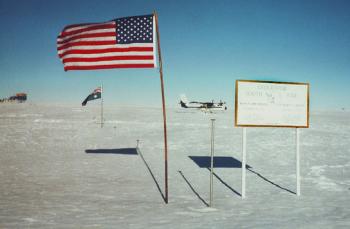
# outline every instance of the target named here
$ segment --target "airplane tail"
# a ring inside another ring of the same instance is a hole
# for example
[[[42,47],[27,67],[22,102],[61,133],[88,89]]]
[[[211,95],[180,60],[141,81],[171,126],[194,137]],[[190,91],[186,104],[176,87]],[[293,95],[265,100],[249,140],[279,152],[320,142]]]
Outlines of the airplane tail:
[[[181,107],[186,108],[188,108],[188,102],[187,98],[185,94],[181,94],[180,97],[180,103]]]
[[[181,99],[180,102],[181,107],[186,108],[187,108],[189,107],[185,104],[187,103],[184,103]]]
[[[188,102],[188,100],[185,94],[181,94],[180,96],[180,100],[185,103],[187,104]]]

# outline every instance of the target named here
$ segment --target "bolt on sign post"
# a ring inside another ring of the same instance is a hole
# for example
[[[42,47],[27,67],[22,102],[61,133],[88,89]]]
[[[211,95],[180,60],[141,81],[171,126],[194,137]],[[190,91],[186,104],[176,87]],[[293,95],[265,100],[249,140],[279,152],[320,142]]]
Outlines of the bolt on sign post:
[[[298,197],[300,194],[300,141],[300,128],[309,128],[309,83],[284,82],[245,80],[237,80],[235,86],[235,127],[243,127],[242,148],[242,198],[246,197],[246,147],[247,141],[246,137],[247,128],[252,127],[264,127],[287,128],[295,128],[296,142],[296,191]]]

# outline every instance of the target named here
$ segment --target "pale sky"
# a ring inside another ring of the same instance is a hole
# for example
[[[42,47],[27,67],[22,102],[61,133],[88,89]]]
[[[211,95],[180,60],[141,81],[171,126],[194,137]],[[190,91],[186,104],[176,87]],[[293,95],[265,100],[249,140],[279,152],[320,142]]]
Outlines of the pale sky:
[[[159,17],[160,38],[163,60],[166,100],[168,107],[178,107],[179,95],[185,93],[190,100],[225,100],[232,109],[234,105],[234,84],[236,79],[269,80],[288,82],[309,82],[311,91],[311,108],[350,108],[350,21],[350,1],[254,1],[248,0],[234,1],[145,1],[63,0],[59,1],[41,0],[0,0],[0,20],[2,31],[0,38],[0,98],[8,97],[18,92],[27,92],[30,102],[58,102],[79,104],[95,88],[103,83],[105,103],[118,106],[124,104],[161,106],[161,100],[159,74],[157,69],[120,69],[93,71],[76,71],[64,72],[62,64],[57,56],[56,45],[56,37],[65,26],[70,24],[107,21],[120,17],[149,14],[156,10]]]

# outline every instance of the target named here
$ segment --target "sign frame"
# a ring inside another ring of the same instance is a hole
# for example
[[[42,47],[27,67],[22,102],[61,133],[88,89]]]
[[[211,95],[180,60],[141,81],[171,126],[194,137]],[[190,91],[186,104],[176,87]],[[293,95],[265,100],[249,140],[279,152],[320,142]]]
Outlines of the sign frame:
[[[309,112],[310,90],[310,83],[292,82],[271,81],[255,80],[236,80],[235,85],[235,127],[268,127],[289,128],[309,128]],[[306,112],[306,125],[283,125],[275,124],[277,125],[265,124],[238,124],[238,92],[239,88],[238,84],[239,82],[254,83],[276,84],[281,85],[281,84],[292,85],[303,85],[307,86],[307,90],[306,107],[307,105]]]

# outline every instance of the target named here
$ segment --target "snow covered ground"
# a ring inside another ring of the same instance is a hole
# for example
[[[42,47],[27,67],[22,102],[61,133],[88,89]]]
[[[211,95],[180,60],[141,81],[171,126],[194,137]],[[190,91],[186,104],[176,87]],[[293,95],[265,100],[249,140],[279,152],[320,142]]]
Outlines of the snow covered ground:
[[[104,128],[99,128],[99,103],[92,103],[85,107],[62,105],[0,104],[0,228],[318,228],[350,228],[350,113],[342,111],[336,112],[311,112],[310,129],[301,129],[301,197],[296,197],[294,129],[276,128],[251,128],[247,130],[247,162],[250,167],[247,173],[247,199],[241,200],[241,145],[242,129],[234,127],[234,117],[232,109],[223,113],[213,114],[177,109],[168,109],[169,174],[169,204],[165,204],[162,196],[164,192],[163,131],[161,109],[152,108],[108,107],[104,110],[106,122]],[[216,117],[215,142],[216,166],[214,180],[214,206],[209,209],[209,171],[206,167],[210,149],[210,121],[212,117]],[[136,150],[136,140],[140,140],[139,150]]]

